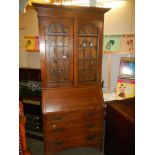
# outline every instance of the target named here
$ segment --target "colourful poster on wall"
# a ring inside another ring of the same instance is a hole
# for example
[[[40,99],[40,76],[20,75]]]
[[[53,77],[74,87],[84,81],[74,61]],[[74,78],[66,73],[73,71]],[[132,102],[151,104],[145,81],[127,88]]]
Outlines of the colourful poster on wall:
[[[24,36],[24,47],[26,51],[39,51],[39,36]]]
[[[121,35],[104,35],[104,51],[107,52],[105,51],[110,52],[108,51],[119,52],[120,51],[120,47]]]
[[[116,97],[119,98],[130,98],[135,96],[135,81],[136,80],[132,79],[118,78],[117,82],[116,93]]]
[[[120,52],[123,53],[134,53],[135,51],[135,35],[133,34],[122,34],[121,41]]]

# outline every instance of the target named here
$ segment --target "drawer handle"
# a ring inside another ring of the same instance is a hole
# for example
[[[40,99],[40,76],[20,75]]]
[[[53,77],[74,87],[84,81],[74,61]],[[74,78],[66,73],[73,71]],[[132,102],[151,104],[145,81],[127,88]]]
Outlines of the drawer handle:
[[[56,141],[55,144],[57,145],[61,145],[65,142],[61,141]]]
[[[96,126],[93,124],[87,124],[87,127],[90,128],[94,128]]]
[[[95,139],[95,135],[88,135],[86,138],[86,140],[90,141]]]
[[[60,120],[64,117],[60,116],[54,116],[54,119],[56,120]]]
[[[94,116],[96,114],[93,112],[88,112],[88,116]]]
[[[54,132],[58,132],[56,133],[64,131],[64,128],[56,128],[55,127]]]

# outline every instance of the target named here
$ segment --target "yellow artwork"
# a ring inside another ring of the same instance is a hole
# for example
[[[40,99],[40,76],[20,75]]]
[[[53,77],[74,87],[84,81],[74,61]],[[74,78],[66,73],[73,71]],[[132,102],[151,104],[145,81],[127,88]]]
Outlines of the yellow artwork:
[[[37,36],[24,36],[24,47],[26,51],[39,51],[39,37]]]
[[[116,94],[116,98],[121,98],[119,99],[126,98],[130,98],[135,96],[135,80],[133,79],[127,79],[123,78],[125,79],[118,79],[117,81]]]

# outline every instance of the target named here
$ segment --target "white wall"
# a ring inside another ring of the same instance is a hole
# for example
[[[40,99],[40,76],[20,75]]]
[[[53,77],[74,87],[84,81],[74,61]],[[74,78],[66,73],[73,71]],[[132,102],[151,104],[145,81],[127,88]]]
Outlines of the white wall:
[[[122,3],[117,7],[110,10],[105,14],[104,23],[104,33],[107,34],[113,34],[130,33],[134,33],[135,29],[135,1],[133,0],[129,0],[127,1],[122,1]]]
[[[126,34],[135,33],[135,2],[134,0],[130,0],[128,1],[124,1],[119,7],[115,8],[112,9],[105,14],[104,29],[104,34]],[[119,68],[120,58],[122,57],[131,56],[129,57],[134,57],[134,55],[122,54],[111,54],[111,89],[113,89],[116,87],[116,83],[117,77],[119,73]],[[107,88],[108,82],[108,54],[104,54],[103,56],[102,71],[102,80],[104,80],[104,88]]]
[[[23,39],[25,34],[26,35],[39,35],[38,29],[38,25],[37,12],[34,10],[29,8],[26,12],[27,13],[20,13],[19,18],[19,32],[20,36],[19,45],[19,66],[22,67],[39,68],[40,68],[40,53],[38,52],[28,52],[24,50]]]

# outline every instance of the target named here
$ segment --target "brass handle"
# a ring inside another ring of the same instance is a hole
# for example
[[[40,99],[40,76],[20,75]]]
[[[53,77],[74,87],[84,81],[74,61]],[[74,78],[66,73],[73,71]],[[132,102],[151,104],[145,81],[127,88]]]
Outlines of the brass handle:
[[[88,135],[86,138],[86,140],[91,141],[89,140],[94,140],[95,139],[95,135]]]
[[[60,120],[64,117],[60,116],[54,116],[54,119],[56,120]]]
[[[90,128],[94,128],[95,126],[96,125],[89,123],[91,124],[87,124],[87,127]]]
[[[93,112],[88,112],[88,116],[94,116],[96,114]]]
[[[64,128],[56,128],[55,127],[54,132],[58,132],[56,133],[64,131]]]
[[[60,140],[61,141],[56,141],[55,144],[58,145],[62,145],[64,142]]]

